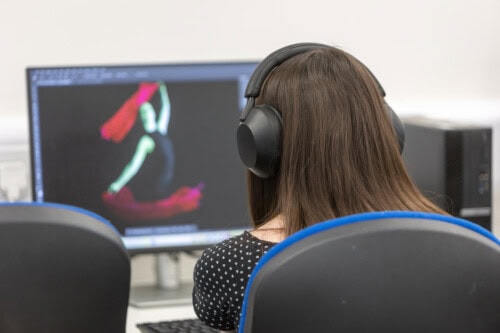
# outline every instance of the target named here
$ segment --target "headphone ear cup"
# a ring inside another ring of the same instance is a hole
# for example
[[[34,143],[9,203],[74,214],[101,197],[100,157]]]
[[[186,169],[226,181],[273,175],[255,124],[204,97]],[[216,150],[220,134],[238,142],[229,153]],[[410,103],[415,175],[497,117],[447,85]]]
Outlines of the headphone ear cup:
[[[281,117],[278,111],[269,105],[259,105],[252,108],[248,113],[244,121],[240,122],[237,131],[237,139],[238,151],[241,159],[245,166],[256,175],[262,178],[268,178],[274,175],[278,166],[281,147],[281,134],[282,122]]]

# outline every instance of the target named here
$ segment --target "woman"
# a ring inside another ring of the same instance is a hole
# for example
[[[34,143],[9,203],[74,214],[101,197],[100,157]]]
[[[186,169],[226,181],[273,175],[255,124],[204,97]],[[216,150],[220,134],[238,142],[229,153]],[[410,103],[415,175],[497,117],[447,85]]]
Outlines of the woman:
[[[384,102],[382,89],[368,69],[351,55],[337,48],[314,44],[299,52],[292,51],[292,56],[282,62],[284,47],[270,56],[278,59],[269,71],[256,100],[256,105],[269,105],[281,117],[280,147],[275,170],[269,174],[249,171],[247,180],[250,212],[253,220],[254,229],[205,250],[195,267],[193,298],[194,309],[199,318],[209,326],[222,330],[233,330],[237,328],[247,280],[256,263],[268,249],[288,236],[308,226],[337,217],[364,212],[395,210],[424,211],[446,214],[420,193],[408,175],[401,156],[401,150],[388,107]]]

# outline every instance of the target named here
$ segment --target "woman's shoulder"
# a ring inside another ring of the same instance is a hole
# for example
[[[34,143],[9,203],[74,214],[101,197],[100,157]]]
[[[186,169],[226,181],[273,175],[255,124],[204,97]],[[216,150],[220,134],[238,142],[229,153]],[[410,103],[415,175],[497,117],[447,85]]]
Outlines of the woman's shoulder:
[[[256,251],[266,251],[276,243],[262,240],[254,236],[248,231],[244,231],[242,234],[235,236],[229,238],[221,242],[211,246],[204,250],[202,256],[206,257],[217,256],[223,254],[235,252],[242,253],[252,253]]]

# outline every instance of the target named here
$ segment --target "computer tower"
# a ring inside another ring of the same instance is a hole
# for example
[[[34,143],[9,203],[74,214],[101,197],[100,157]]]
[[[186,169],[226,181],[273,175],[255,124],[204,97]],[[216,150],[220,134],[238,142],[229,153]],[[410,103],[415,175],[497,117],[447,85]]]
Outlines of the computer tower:
[[[491,231],[492,206],[492,127],[419,117],[403,119],[405,130],[405,142],[403,157],[407,168],[411,176],[418,187],[428,198],[454,216],[460,217],[475,223]]]

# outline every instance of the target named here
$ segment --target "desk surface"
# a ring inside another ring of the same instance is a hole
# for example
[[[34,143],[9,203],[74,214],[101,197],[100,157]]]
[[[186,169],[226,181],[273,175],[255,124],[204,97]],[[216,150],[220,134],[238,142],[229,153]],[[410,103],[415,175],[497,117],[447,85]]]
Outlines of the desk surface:
[[[140,308],[132,306],[128,306],[127,320],[126,333],[140,333],[136,326],[137,323],[154,322],[190,318],[196,318],[192,305],[183,305],[181,306],[166,306],[158,307]]]

